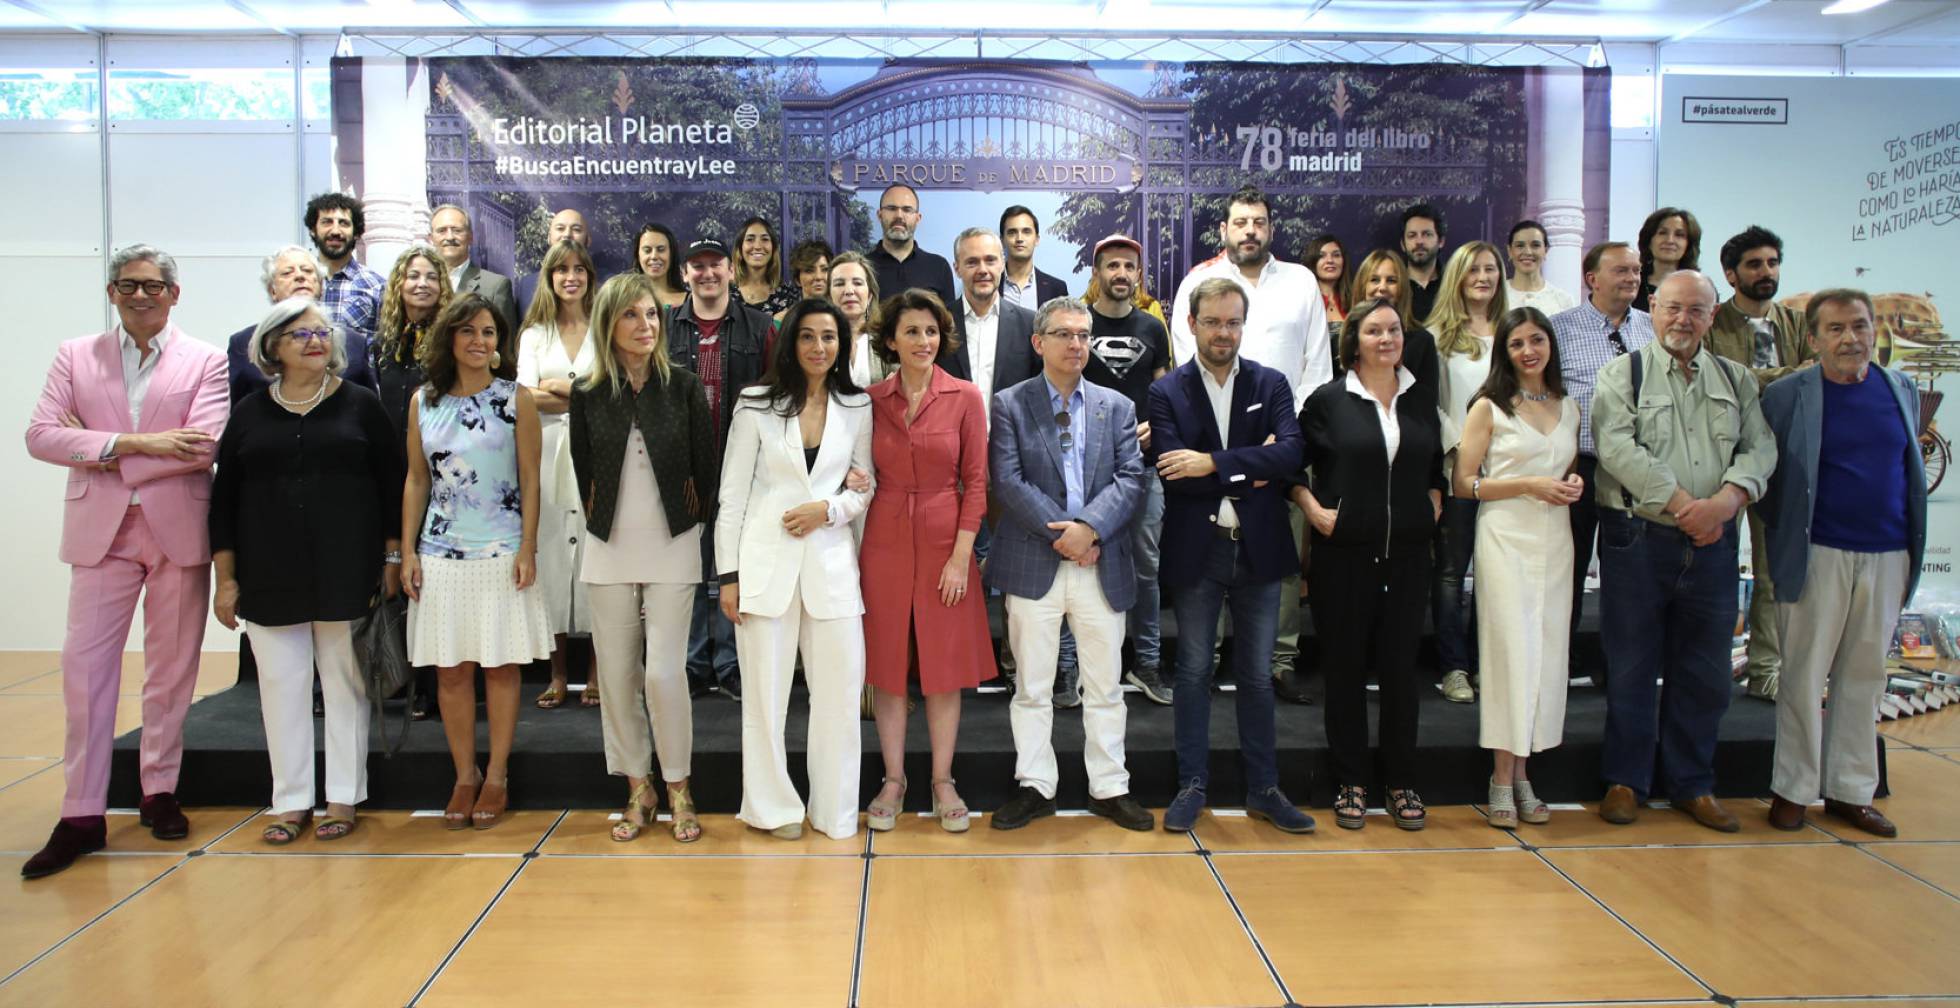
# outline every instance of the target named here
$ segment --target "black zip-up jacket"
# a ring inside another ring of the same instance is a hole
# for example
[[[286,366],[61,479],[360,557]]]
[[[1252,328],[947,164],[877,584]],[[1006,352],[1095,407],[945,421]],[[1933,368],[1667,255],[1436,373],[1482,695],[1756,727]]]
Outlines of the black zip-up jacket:
[[[1433,400],[1419,394],[1419,384],[1395,400],[1401,441],[1391,469],[1375,401],[1351,393],[1342,377],[1325,383],[1308,396],[1300,414],[1307,484],[1323,507],[1339,509],[1332,536],[1313,535],[1314,542],[1372,551],[1377,557],[1429,550],[1437,526],[1429,490],[1445,491],[1440,422]]]
[[[743,389],[759,381],[767,368],[767,351],[774,324],[769,316],[731,296],[717,337],[722,353],[722,384],[716,427],[716,432],[725,432],[730,422],[734,405]],[[693,304],[691,296],[672,311],[667,353],[671,362],[698,375],[700,370],[697,359],[701,330],[693,314]]]

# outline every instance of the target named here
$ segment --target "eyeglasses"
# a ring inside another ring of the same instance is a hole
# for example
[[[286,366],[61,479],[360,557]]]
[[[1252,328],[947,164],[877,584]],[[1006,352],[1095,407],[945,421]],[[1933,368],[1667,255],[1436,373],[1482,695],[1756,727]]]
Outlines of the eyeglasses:
[[[1060,432],[1059,444],[1062,451],[1067,452],[1071,450],[1073,445],[1073,438],[1071,430],[1071,416],[1066,410],[1055,414],[1055,420]]]
[[[1615,328],[1607,333],[1607,337],[1613,347],[1615,356],[1628,354],[1629,350],[1623,339],[1620,329]]]
[[[124,295],[133,295],[140,289],[146,294],[153,296],[163,294],[171,285],[165,281],[159,280],[150,280],[140,281],[132,279],[121,279],[113,282],[113,287],[120,293]]]
[[[294,329],[284,333],[283,338],[303,343],[312,342],[329,342],[333,334],[332,329]]]
[[[1087,330],[1050,329],[1043,333],[1043,337],[1056,339],[1066,343],[1089,343],[1091,339],[1091,333]]]

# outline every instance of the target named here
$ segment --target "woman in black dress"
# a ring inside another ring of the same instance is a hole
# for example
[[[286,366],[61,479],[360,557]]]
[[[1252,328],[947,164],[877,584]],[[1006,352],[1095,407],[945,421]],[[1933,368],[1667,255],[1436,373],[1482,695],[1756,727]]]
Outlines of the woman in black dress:
[[[208,520],[216,585],[213,614],[229,629],[245,628],[258,661],[262,714],[274,784],[270,807],[275,820],[261,835],[268,844],[282,845],[297,839],[309,821],[315,798],[312,678],[318,668],[325,705],[327,818],[313,831],[319,840],[337,840],[355,829],[355,807],[365,800],[369,712],[352,644],[352,621],[366,614],[377,585],[391,597],[399,588],[399,540],[396,530],[405,473],[399,439],[375,392],[334,376],[345,366],[345,339],[310,297],[279,301],[255,330],[249,349],[251,359],[271,380],[269,388],[251,393],[235,406],[220,441]]]

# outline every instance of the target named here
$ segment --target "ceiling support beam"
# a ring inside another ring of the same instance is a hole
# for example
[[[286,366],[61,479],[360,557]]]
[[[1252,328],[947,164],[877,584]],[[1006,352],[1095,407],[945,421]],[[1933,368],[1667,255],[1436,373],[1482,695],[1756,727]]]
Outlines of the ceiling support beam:
[[[1702,32],[1768,5],[1773,0],[1749,0],[1726,13],[1708,20],[1664,40],[1662,44],[1671,44],[1685,41]]]

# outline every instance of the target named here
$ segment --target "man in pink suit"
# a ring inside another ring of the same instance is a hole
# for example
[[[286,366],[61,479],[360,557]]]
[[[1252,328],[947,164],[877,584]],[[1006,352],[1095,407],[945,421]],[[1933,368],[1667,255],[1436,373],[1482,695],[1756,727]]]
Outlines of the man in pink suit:
[[[60,818],[46,846],[24,864],[22,875],[32,879],[52,874],[105,845],[107,796],[123,649],[140,595],[145,617],[140,819],[161,840],[187,837],[189,825],[174,796],[182,750],[182,727],[196,680],[209,588],[207,515],[214,447],[228,414],[225,352],[192,338],[168,319],[179,293],[175,260],[151,246],[135,245],[115,252],[109,270],[108,296],[120,315],[119,326],[61,344],[25,437],[35,458],[69,468],[60,559],[72,567],[70,601],[61,663],[67,722],[64,762],[66,793]]]

